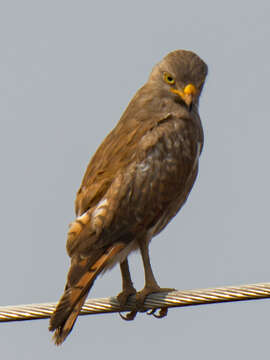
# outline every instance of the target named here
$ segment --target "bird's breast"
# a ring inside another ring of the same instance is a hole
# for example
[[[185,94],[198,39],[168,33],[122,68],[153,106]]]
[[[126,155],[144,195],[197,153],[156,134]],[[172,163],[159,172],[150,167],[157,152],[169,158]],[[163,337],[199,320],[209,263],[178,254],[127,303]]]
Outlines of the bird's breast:
[[[122,207],[126,210],[125,214],[136,220],[135,223],[144,227],[142,228],[163,228],[179,209],[187,197],[191,189],[196,177],[197,165],[201,149],[201,145],[195,125],[176,119],[171,120],[160,124],[142,138],[136,160],[128,170],[130,182],[128,187],[130,196],[127,198],[123,198]]]

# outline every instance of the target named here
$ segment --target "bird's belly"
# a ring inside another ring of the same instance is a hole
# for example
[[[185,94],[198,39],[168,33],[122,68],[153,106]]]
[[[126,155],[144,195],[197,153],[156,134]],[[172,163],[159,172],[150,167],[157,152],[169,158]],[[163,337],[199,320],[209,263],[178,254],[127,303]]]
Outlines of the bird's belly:
[[[188,197],[197,175],[197,169],[191,174],[189,182],[187,183],[185,191],[184,191],[174,198],[174,199],[168,206],[156,222],[150,229],[149,232],[149,237],[151,233],[151,237],[158,235],[167,225],[169,223],[182,207],[186,201]]]

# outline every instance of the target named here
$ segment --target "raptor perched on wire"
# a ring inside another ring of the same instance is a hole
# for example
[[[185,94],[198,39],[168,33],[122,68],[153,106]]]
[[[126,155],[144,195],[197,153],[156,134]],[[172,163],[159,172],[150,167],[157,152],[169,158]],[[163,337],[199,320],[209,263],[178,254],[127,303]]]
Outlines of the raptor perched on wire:
[[[78,192],[75,205],[77,219],[70,225],[67,241],[67,251],[72,260],[64,293],[51,317],[49,331],[55,331],[54,338],[56,344],[61,344],[71,331],[82,306],[95,280],[100,273],[119,263],[122,276],[123,289],[118,298],[121,304],[125,304],[129,296],[136,293],[136,302],[139,310],[148,294],[168,289],[161,289],[155,280],[151,267],[148,248],[151,239],[159,233],[179,211],[187,199],[198,173],[198,162],[203,146],[203,132],[198,110],[199,97],[207,74],[207,65],[192,51],[177,50],[170,53],[154,67],[147,82],[134,96],[118,123],[101,144],[89,164]],[[145,273],[145,287],[137,294],[131,279],[127,257],[135,249],[140,249]],[[129,315],[129,320],[135,317],[134,313]]]

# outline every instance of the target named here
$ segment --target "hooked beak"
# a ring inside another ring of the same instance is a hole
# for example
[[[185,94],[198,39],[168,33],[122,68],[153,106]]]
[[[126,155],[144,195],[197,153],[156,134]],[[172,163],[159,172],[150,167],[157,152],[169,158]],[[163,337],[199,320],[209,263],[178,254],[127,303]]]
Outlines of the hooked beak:
[[[187,84],[189,85],[185,86],[184,90],[180,90],[172,88],[170,90],[174,93],[181,97],[181,99],[185,102],[189,109],[194,99],[194,98],[198,91],[196,87],[192,84]]]

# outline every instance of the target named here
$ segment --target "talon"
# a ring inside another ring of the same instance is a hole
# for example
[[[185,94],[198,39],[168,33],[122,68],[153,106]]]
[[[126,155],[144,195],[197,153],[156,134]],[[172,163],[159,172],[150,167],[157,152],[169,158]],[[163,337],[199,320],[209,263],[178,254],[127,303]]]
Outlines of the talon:
[[[155,312],[153,312],[153,316],[156,318],[160,319],[167,316],[168,310],[168,308],[167,307],[163,307],[162,309],[161,307],[158,314],[155,314]]]
[[[154,315],[157,310],[155,307],[154,309],[152,309],[148,311],[147,310],[147,315]]]
[[[120,317],[124,320],[126,321],[130,321],[134,320],[137,314],[137,311],[132,311],[130,312],[125,315],[123,315],[119,312]]]

